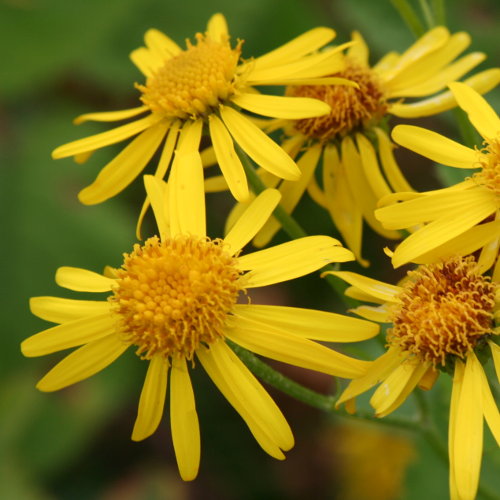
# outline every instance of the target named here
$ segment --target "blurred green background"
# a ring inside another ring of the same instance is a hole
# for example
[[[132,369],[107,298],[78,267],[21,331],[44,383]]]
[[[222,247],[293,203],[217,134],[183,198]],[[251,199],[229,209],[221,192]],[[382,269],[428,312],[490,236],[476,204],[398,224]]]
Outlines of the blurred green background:
[[[50,325],[29,314],[28,297],[40,295],[79,296],[60,289],[52,282],[56,268],[66,264],[100,271],[105,264],[120,266],[121,254],[132,247],[136,217],[143,190],[140,182],[108,203],[90,208],[79,205],[75,194],[92,181],[101,166],[118,151],[113,146],[100,152],[85,165],[74,165],[71,160],[51,161],[50,152],[58,145],[107,128],[96,125],[72,126],[71,119],[87,111],[122,109],[136,105],[138,95],[132,84],[142,79],[127,55],[141,44],[144,31],[153,26],[180,42],[204,29],[210,14],[221,10],[227,17],[233,38],[245,39],[244,56],[258,55],[319,24],[336,28],[339,41],[347,41],[351,29],[361,30],[372,48],[372,62],[389,50],[404,50],[414,39],[388,0],[231,0],[177,2],[166,0],[4,0],[0,5],[0,151],[2,219],[2,321],[0,377],[0,498],[28,500],[55,499],[264,499],[421,500],[440,500],[448,497],[447,469],[425,442],[386,427],[365,426],[323,414],[270,389],[294,429],[296,445],[282,464],[262,452],[241,420],[199,368],[193,374],[202,435],[202,461],[198,480],[188,484],[179,480],[171,443],[167,413],[156,435],[139,444],[129,440],[146,367],[131,351],[99,375],[68,389],[49,395],[37,392],[34,384],[62,355],[34,359],[21,357],[19,342]],[[453,30],[468,30],[474,38],[471,49],[487,52],[488,59],[481,69],[499,64],[500,5],[497,0],[447,1],[448,26]],[[294,287],[275,287],[268,292],[270,301],[332,310],[338,307],[330,290],[317,277],[301,279]],[[327,217],[306,201],[299,216],[310,232],[332,232]],[[212,195],[210,201],[212,235],[218,236],[232,201],[225,195]],[[483,472],[485,483],[498,488],[499,454],[488,434]],[[374,262],[372,276],[384,278],[389,267],[380,250],[382,242],[367,233],[366,253]],[[288,368],[286,374],[323,393],[331,389],[331,378]],[[446,439],[446,413],[449,390],[444,381],[433,393],[434,404],[444,411],[440,427]],[[457,133],[451,114],[421,122],[450,136]],[[409,162],[407,170],[420,189],[438,181],[429,174],[421,175]],[[497,88],[487,98],[499,111],[500,92]]]

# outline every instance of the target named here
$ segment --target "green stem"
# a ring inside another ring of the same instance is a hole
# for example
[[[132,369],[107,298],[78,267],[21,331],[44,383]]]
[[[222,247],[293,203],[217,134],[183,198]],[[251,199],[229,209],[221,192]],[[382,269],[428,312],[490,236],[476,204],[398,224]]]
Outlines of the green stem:
[[[298,239],[308,236],[307,232],[303,229],[291,215],[287,213],[281,205],[278,205],[274,211],[273,214],[280,223],[283,229],[291,239]],[[251,160],[245,152],[235,143],[236,151],[246,172],[247,178],[254,193],[258,195],[267,188],[258,175]],[[325,279],[330,286],[347,307],[353,307],[357,305],[357,302],[344,295],[344,291],[346,287],[343,281],[331,275],[327,275]],[[329,271],[339,271],[339,264],[332,265],[330,264],[321,269],[322,272]]]
[[[444,0],[432,0],[432,8],[434,16],[435,21],[437,25],[445,26],[446,24],[446,16],[445,9]]]
[[[418,38],[423,35],[425,31],[425,27],[424,27],[412,6],[409,4],[407,0],[390,0],[391,2],[416,38]]]
[[[420,7],[422,11],[425,20],[428,28],[429,29],[433,28],[436,24],[433,13],[430,8],[428,3],[427,0],[419,0]]]

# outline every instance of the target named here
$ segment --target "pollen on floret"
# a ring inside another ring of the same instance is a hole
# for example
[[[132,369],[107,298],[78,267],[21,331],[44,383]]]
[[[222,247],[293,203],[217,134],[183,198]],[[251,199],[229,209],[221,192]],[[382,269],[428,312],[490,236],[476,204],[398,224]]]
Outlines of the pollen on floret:
[[[435,367],[444,366],[454,355],[464,360],[466,355],[480,345],[489,335],[493,334],[495,297],[497,286],[490,278],[479,273],[473,256],[467,258],[455,257],[431,265],[421,266],[416,270],[409,272],[409,278],[403,286],[403,291],[398,295],[399,302],[392,311],[392,328],[387,331],[388,344],[400,347],[403,351],[417,357],[423,362],[431,362]]]
[[[244,291],[244,278],[237,267],[237,259],[226,251],[223,241],[187,236],[180,236],[162,241],[155,237],[148,239],[143,246],[136,244],[131,254],[124,254],[124,264],[118,272],[117,284],[110,299],[113,311],[118,317],[120,331],[125,341],[138,347],[137,354],[147,360],[157,354],[167,356],[180,355],[190,360],[200,344],[208,345],[224,336],[224,328],[227,317],[237,300],[240,291]]]
[[[168,118],[193,119],[203,117],[217,109],[219,105],[235,93],[236,78],[236,69],[241,53],[241,40],[233,50],[228,41],[218,42],[199,33],[196,36],[197,45],[193,45],[188,39],[186,49],[170,59],[148,78],[145,85],[135,84],[142,93],[141,99],[153,112],[162,113]]]
[[[496,196],[500,196],[500,137],[493,140],[484,147],[479,154],[479,163],[482,170],[474,174],[472,178],[477,182],[485,186],[489,189],[494,192]]]
[[[323,141],[327,141],[338,137],[342,137],[355,130],[366,128],[373,124],[378,123],[387,111],[388,107],[385,95],[379,78],[371,69],[364,67],[345,57],[346,67],[334,76],[348,79],[357,83],[359,88],[343,85],[313,85],[291,86],[287,88],[286,94],[291,96],[316,98],[325,102],[331,107],[331,112],[323,116],[298,120],[293,125],[298,131],[311,138]]]

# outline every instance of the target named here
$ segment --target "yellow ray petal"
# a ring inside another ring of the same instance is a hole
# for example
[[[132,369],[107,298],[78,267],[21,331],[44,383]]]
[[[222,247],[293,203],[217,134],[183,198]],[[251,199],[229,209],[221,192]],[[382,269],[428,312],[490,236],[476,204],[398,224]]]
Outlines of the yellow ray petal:
[[[352,139],[348,135],[342,140],[341,149],[341,161],[344,166],[347,182],[351,193],[356,203],[359,207],[366,221],[374,231],[389,239],[399,239],[400,235],[398,232],[385,229],[379,221],[374,216],[374,210],[376,206],[377,200],[364,174],[360,155],[356,148]]]
[[[181,48],[171,39],[167,35],[156,29],[149,29],[144,36],[145,43],[155,59],[159,60],[162,63],[175,56],[181,52]]]
[[[430,98],[408,104],[400,103],[395,103],[390,105],[388,112],[394,115],[405,118],[414,118],[428,116],[440,113],[450,109],[456,106],[456,100],[451,91],[446,91]],[[496,68],[492,68],[478,73],[468,78],[462,82],[473,88],[482,95],[496,87],[500,80],[500,69]]]
[[[310,30],[260,57],[255,60],[255,67],[259,69],[271,67],[299,59],[306,54],[313,52],[325,45],[335,38],[336,34],[334,30],[324,27],[318,27]]]
[[[354,258],[352,252],[340,246],[338,241],[326,236],[310,236],[278,245],[274,247],[249,254],[238,258],[239,265],[242,270],[251,270],[246,276],[248,280],[244,286],[253,287],[264,286],[284,281],[308,274],[323,267],[329,263],[350,261]]]
[[[229,245],[231,254],[234,255],[246,245],[262,227],[268,219],[278,204],[281,197],[279,191],[272,189],[267,189],[252,201],[238,219],[224,239],[225,243]]]
[[[497,221],[481,224],[472,228],[467,231],[448,241],[436,248],[416,258],[415,262],[419,264],[430,264],[439,260],[447,258],[456,255],[464,256],[469,255],[489,244],[495,238],[495,248],[498,247],[497,239],[500,232],[500,221]],[[490,268],[493,262],[489,264],[483,265],[484,271]]]
[[[364,39],[361,34],[357,31],[353,31],[351,34],[351,39],[356,42],[347,51],[347,55],[350,59],[354,59],[357,63],[365,67],[368,67],[369,61],[369,49]]]
[[[373,323],[343,315],[329,312],[292,307],[264,305],[242,305],[235,305],[233,312],[237,317],[267,325],[273,329],[281,330],[304,338],[329,342],[357,342],[376,336],[379,331],[379,326]]]
[[[344,271],[329,271],[324,274],[331,274],[340,278],[364,292],[372,296],[385,302],[398,302],[396,297],[402,290],[402,288],[379,281],[356,273]]]
[[[114,196],[123,190],[135,179],[148,163],[158,148],[167,131],[168,124],[164,123],[160,123],[142,132],[102,169],[93,183],[78,193],[79,200],[84,204],[89,205],[100,203]]]
[[[220,112],[223,121],[232,136],[239,146],[260,166],[283,179],[296,180],[300,177],[300,172],[294,161],[271,139],[248,119],[240,113],[229,107],[223,107]]]
[[[394,51],[392,51],[385,54],[372,68],[374,71],[380,75],[385,79],[385,74],[389,72],[396,67],[398,62],[400,58],[400,54]]]
[[[115,279],[108,278],[100,274],[84,269],[72,267],[63,267],[58,268],[56,273],[55,280],[58,285],[65,288],[76,291],[93,292],[103,292],[110,291],[116,283]]]
[[[112,334],[98,340],[96,340],[78,349],[67,356],[50,370],[38,383],[36,387],[40,390],[46,392],[56,391],[85,379],[97,373],[105,368],[118,358],[129,347],[116,335]]]
[[[232,327],[227,329],[226,334],[229,339],[241,346],[263,356],[297,366],[336,376],[347,378],[358,377],[364,373],[368,367],[370,363],[349,357],[310,340],[271,327],[263,323],[241,318]]]
[[[117,143],[136,135],[148,128],[153,126],[161,120],[161,116],[152,114],[135,121],[108,131],[91,136],[68,143],[57,148],[52,153],[52,158],[58,159],[76,155],[101,148],[113,144]]]
[[[398,267],[413,260],[421,255],[426,253],[436,248],[447,241],[452,239],[465,232],[495,212],[496,207],[491,206],[496,202],[492,199],[485,198],[478,206],[471,206],[465,211],[458,212],[454,218],[443,218],[430,223],[405,239],[395,250],[392,260],[394,267]]]
[[[370,363],[362,376],[352,380],[337,401],[335,406],[338,408],[341,404],[346,402],[365,392],[382,381],[403,362],[403,358],[399,349],[392,347],[387,351],[374,361]]]
[[[43,296],[39,297],[32,297],[29,302],[31,312],[35,315],[47,321],[58,323],[63,323],[87,316],[93,316],[103,314],[110,311],[110,304],[106,301],[78,300],[56,297]]]
[[[386,323],[390,321],[391,316],[387,306],[383,305],[378,307],[362,305],[351,310],[351,312],[371,321],[376,321],[382,323]]]
[[[392,151],[394,146],[393,145],[385,131],[375,126],[374,130],[377,136],[378,142],[378,149],[384,173],[394,191],[399,192],[404,192],[413,191],[413,189],[406,180],[399,167],[395,159]]]
[[[500,346],[499,346],[493,342],[489,341],[488,343],[490,347],[492,354],[493,359],[496,373],[498,381],[500,382]]]
[[[198,473],[201,449],[198,416],[196,411],[194,394],[185,358],[178,357],[174,357],[172,361],[170,399],[170,410],[172,439],[179,471],[181,476],[184,481],[189,481],[195,479]]]
[[[474,499],[476,495],[479,480],[483,443],[483,417],[481,379],[481,366],[474,353],[470,352],[467,357],[459,400],[456,407],[453,449],[453,457],[449,458],[454,469],[456,486],[460,498]]]
[[[145,77],[151,77],[158,68],[159,66],[159,62],[157,58],[155,58],[151,51],[144,47],[140,47],[130,52],[130,58],[134,65],[142,72]]]
[[[207,33],[209,37],[213,40],[217,42],[226,42],[229,34],[227,23],[225,17],[221,13],[217,13],[212,15],[208,22],[207,27]]]
[[[386,83],[388,90],[388,95],[391,97],[404,95],[404,88],[413,87],[429,80],[444,67],[447,65],[467,48],[471,41],[470,35],[464,31],[451,35],[447,43],[438,49],[428,53],[403,69],[396,76]]]
[[[321,116],[330,113],[331,109],[329,105],[324,102],[317,99],[309,98],[278,96],[248,93],[242,93],[231,98],[231,101],[242,108],[257,114],[274,118],[278,118],[294,120],[299,119]]]
[[[362,213],[359,206],[355,201],[349,187],[343,165],[340,162],[339,156],[335,145],[328,145],[324,148],[323,157],[323,183],[327,208],[334,223],[344,239],[348,248],[352,251],[359,263],[365,267],[370,263],[361,257],[362,230]]]
[[[386,195],[390,194],[392,192],[382,175],[374,147],[370,142],[363,134],[357,133],[356,136],[356,140],[361,159],[362,166],[365,173],[366,178],[368,181],[376,198],[379,199]]]
[[[163,355],[156,355],[150,360],[144,384],[141,392],[138,409],[138,414],[134,426],[132,434],[132,440],[137,441],[143,440],[153,434],[156,430],[163,414],[167,385],[167,377],[169,366],[168,360]]]
[[[321,145],[317,144],[307,149],[297,162],[297,165],[301,172],[301,177],[296,181],[283,181],[279,188],[282,197],[280,203],[281,207],[288,213],[292,213],[302,197],[313,175],[321,154]],[[260,248],[267,245],[280,228],[282,224],[274,217],[272,216],[255,238],[253,242],[256,247]]]
[[[436,162],[449,166],[469,169],[477,166],[478,155],[476,151],[461,144],[432,131],[419,127],[408,125],[398,125],[393,130],[392,137],[395,142]]]
[[[206,193],[220,192],[229,190],[228,184],[226,180],[223,175],[217,175],[204,179],[204,188]]]
[[[215,114],[209,115],[209,125],[210,135],[213,145],[217,162],[219,165],[229,188],[237,201],[247,201],[249,194],[245,171],[241,162],[237,154],[234,149],[232,138],[221,120]]]
[[[386,301],[369,294],[354,286],[351,286],[345,289],[344,294],[348,297],[350,297],[362,302],[369,302],[379,304],[385,304]]]
[[[461,77],[483,61],[486,57],[485,53],[475,52],[466,55],[455,62],[442,69],[432,76],[415,85],[408,87],[403,86],[400,91],[394,91],[390,92],[390,97],[421,97],[428,96],[440,91],[449,83],[460,79]]]
[[[21,350],[24,355],[28,357],[35,357],[44,355],[85,344],[109,335],[115,332],[117,327],[117,319],[107,311],[106,313],[77,319],[65,323],[45,330],[28,338],[21,343]]]
[[[154,176],[147,175],[143,177],[148,199],[151,203],[161,239],[163,242],[168,237],[170,232],[168,218],[168,187],[165,182]]]
[[[480,94],[464,83],[458,82],[449,83],[449,87],[453,93],[459,105],[467,114],[469,119],[472,124],[485,140],[491,140],[496,138],[500,132],[500,119],[494,110]]]
[[[260,384],[239,359],[222,341],[211,345],[211,349],[203,348],[197,349],[197,356],[210,377],[227,400],[242,417],[259,444],[267,453],[276,458],[281,460],[285,458],[281,449],[288,450],[293,446],[294,442],[289,426],[278,408]]]
[[[406,399],[411,392],[417,385],[429,367],[429,363],[412,362],[406,361],[398,366],[381,384],[377,389],[370,400],[370,403],[376,412],[376,416],[381,418],[389,414],[400,406]]]
[[[139,107],[123,110],[104,112],[87,113],[79,116],[73,120],[73,124],[80,124],[87,121],[110,122],[124,120],[138,115],[149,110],[148,106],[143,105]]]
[[[350,86],[355,88],[359,88],[359,86],[356,82],[340,77],[328,77],[307,78],[294,77],[286,78],[266,79],[262,81],[254,80],[251,85],[288,85],[292,86],[297,85],[341,85]],[[270,133],[279,128],[281,128],[280,121],[271,120],[272,124],[266,127],[266,131]],[[340,59],[335,62],[335,71],[341,71],[345,66]]]
[[[461,360],[457,359],[455,365],[451,395],[449,419],[448,438],[449,469],[450,471],[449,479],[450,487],[450,498],[453,500],[460,498],[457,491],[455,468],[455,459],[454,448],[456,436],[456,417],[458,413],[460,396],[462,390],[464,371],[465,367]]]
[[[483,368],[479,366],[481,380],[482,398],[482,405],[485,419],[496,441],[498,446],[500,446],[500,413],[496,403],[489,386],[488,380],[484,372]]]
[[[463,191],[451,191],[437,192],[432,195],[425,196],[384,207],[376,210],[375,213],[376,218],[382,222],[385,227],[392,229],[398,229],[407,228],[423,222],[427,222],[448,217],[454,217],[466,207],[473,207],[482,203],[490,198],[484,189],[477,188]]]

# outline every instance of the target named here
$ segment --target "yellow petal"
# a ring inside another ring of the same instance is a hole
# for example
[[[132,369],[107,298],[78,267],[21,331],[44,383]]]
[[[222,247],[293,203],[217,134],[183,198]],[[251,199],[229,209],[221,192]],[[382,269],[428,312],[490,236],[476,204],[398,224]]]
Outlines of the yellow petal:
[[[79,192],[78,196],[80,201],[87,205],[91,205],[100,203],[114,196],[123,190],[135,179],[148,163],[158,148],[167,131],[168,124],[164,123],[160,123],[142,132],[102,169],[93,183]]]
[[[392,192],[382,175],[374,147],[370,142],[363,134],[357,133],[356,138],[357,144],[361,159],[362,166],[367,180],[370,185],[375,196],[375,198],[379,199],[386,195],[390,194]]]
[[[468,169],[477,167],[478,153],[474,150],[462,145],[435,132],[419,127],[408,125],[400,125],[395,127],[392,133],[392,137],[395,142],[436,162],[449,166]]]
[[[78,349],[67,356],[50,370],[37,384],[37,388],[42,391],[47,392],[56,391],[85,379],[97,373],[105,368],[118,358],[129,347],[116,335],[112,334],[98,340],[96,340]]]
[[[257,69],[268,67],[272,67],[296,60],[307,54],[315,51],[328,43],[335,38],[336,34],[334,30],[324,27],[317,27],[306,32],[274,50],[267,53],[255,60],[255,65]]]
[[[115,332],[117,327],[117,319],[111,315],[109,309],[106,313],[77,319],[45,330],[28,338],[21,343],[21,350],[24,355],[28,357],[33,357],[40,356],[88,343],[109,335]]]
[[[242,93],[231,98],[231,101],[242,108],[257,114],[274,118],[288,119],[293,120],[321,116],[330,113],[331,109],[329,105],[324,102],[317,99],[303,97],[291,97],[246,93]]]
[[[285,419],[279,409],[259,383],[239,359],[224,342],[212,343],[210,349],[204,348],[197,349],[197,356],[210,377],[227,400],[242,417],[259,444],[267,453],[276,458],[281,460],[285,458],[281,450],[288,450],[293,446],[294,442],[292,433]]]
[[[341,395],[335,405],[338,408],[341,404],[346,402],[365,392],[388,377],[390,373],[398,367],[403,361],[400,350],[392,347],[387,351],[374,361],[370,363],[365,371],[361,376],[353,379]]]
[[[350,311],[355,314],[371,321],[375,321],[383,323],[386,323],[390,321],[391,314],[386,305],[377,307],[364,305],[355,308]]]
[[[323,183],[327,208],[334,223],[345,241],[348,248],[352,251],[360,264],[366,267],[369,263],[361,257],[362,227],[363,222],[362,213],[359,206],[355,201],[350,190],[347,180],[344,166],[340,161],[336,145],[328,145],[324,148],[323,157]]]
[[[394,146],[385,131],[375,126],[374,130],[377,136],[378,142],[378,149],[383,170],[393,190],[397,192],[403,192],[414,191],[410,185],[406,180],[399,167],[395,159],[392,151]]]
[[[272,189],[267,189],[256,198],[248,206],[231,229],[224,239],[225,243],[229,245],[231,254],[234,255],[246,245],[262,227],[268,219],[278,204],[281,197],[279,191]]]
[[[379,326],[373,323],[343,315],[329,312],[292,307],[265,305],[241,305],[234,305],[233,314],[237,317],[267,325],[273,329],[281,330],[307,339],[331,342],[357,342],[376,336],[379,331]]]
[[[174,357],[172,361],[170,399],[170,410],[172,439],[178,466],[181,477],[184,481],[189,481],[195,479],[198,473],[201,449],[198,416],[196,411],[194,394],[185,358],[178,357]]]
[[[151,51],[144,47],[140,47],[130,52],[130,58],[134,65],[142,72],[145,77],[151,77],[159,67],[159,62],[157,58],[155,58]]]
[[[181,48],[171,39],[168,36],[156,29],[149,29],[146,33],[144,37],[145,42],[149,50],[155,58],[164,63],[167,60],[177,55],[181,52]]]
[[[456,487],[460,498],[469,499],[475,499],[479,480],[483,443],[483,416],[481,380],[481,366],[474,353],[470,351],[467,358],[459,400],[456,407],[453,449],[453,454],[450,458],[451,465],[454,469]]]
[[[204,180],[204,187],[206,193],[221,192],[229,190],[228,184],[226,180],[223,175],[215,175]]]
[[[229,339],[245,348],[263,356],[297,366],[344,378],[353,378],[362,375],[368,366],[367,362],[351,358],[310,340],[273,328],[266,324],[240,317],[231,328],[227,329],[226,334]]]
[[[169,365],[168,361],[163,355],[156,355],[150,360],[144,384],[141,393],[138,409],[138,414],[134,426],[132,434],[132,440],[137,441],[143,440],[153,434],[156,430],[163,414],[167,385],[167,377]]]
[[[313,175],[320,158],[321,150],[321,145],[317,144],[307,149],[297,162],[297,165],[301,172],[301,177],[296,181],[283,181],[279,188],[282,197],[280,203],[281,207],[288,213],[292,213],[302,197]],[[282,224],[274,217],[272,216],[255,238],[253,243],[258,248],[266,246],[280,228]]]
[[[466,84],[458,82],[448,84],[455,97],[459,105],[467,114],[469,119],[472,124],[485,140],[492,140],[496,138],[500,132],[500,119],[494,110],[480,94]]]
[[[462,390],[464,371],[465,367],[461,360],[457,359],[455,365],[451,397],[449,419],[448,441],[449,467],[450,473],[449,477],[450,481],[450,496],[451,500],[460,500],[457,489],[455,470],[455,461],[454,448],[456,436],[456,417],[459,409],[458,405],[460,398],[460,394]]]
[[[136,135],[154,125],[161,120],[161,117],[154,114],[151,114],[145,117],[128,124],[82,139],[77,140],[59,147],[52,152],[52,158],[58,159],[76,155],[101,148],[113,144],[117,143]]]
[[[418,362],[414,363],[407,361],[399,365],[381,384],[377,389],[370,400],[370,403],[376,412],[376,416],[380,418],[386,416],[399,407],[406,399],[411,392],[418,384],[430,365],[429,363],[422,363]]]
[[[402,288],[379,281],[356,273],[344,271],[329,271],[324,274],[331,274],[340,278],[364,292],[372,296],[385,302],[396,302],[397,300],[396,296],[402,291]]]
[[[492,354],[493,359],[498,381],[500,382],[500,346],[499,346],[493,342],[489,341],[488,343],[490,347]]]
[[[146,175],[144,179],[145,188],[153,209],[161,240],[164,242],[169,235],[168,208],[168,187],[165,182],[154,176]]]
[[[454,217],[466,207],[473,207],[484,202],[488,197],[484,189],[477,188],[463,191],[446,191],[442,192],[438,191],[434,194],[406,201],[381,208],[375,211],[376,218],[382,222],[385,227],[393,229],[409,228],[420,223],[448,217]]]
[[[143,106],[133,108],[124,110],[113,111],[107,112],[101,112],[87,113],[79,116],[73,120],[73,124],[80,124],[87,121],[110,122],[124,120],[138,115],[149,110],[148,106],[143,105]]]
[[[221,120],[215,114],[209,115],[209,125],[210,135],[215,153],[216,159],[219,165],[229,188],[234,197],[239,201],[247,201],[249,194],[245,171],[241,162],[237,154],[234,149],[232,138]]]
[[[296,180],[300,177],[300,172],[294,161],[271,139],[248,119],[240,113],[229,107],[223,107],[220,112],[223,121],[232,136],[239,146],[260,166],[283,179]]]
[[[456,106],[456,101],[454,96],[451,91],[446,91],[430,98],[408,104],[402,103],[394,103],[389,106],[388,112],[394,115],[405,118],[414,118],[434,115],[445,111],[451,109]],[[478,73],[468,78],[462,82],[473,88],[482,95],[496,87],[500,80],[500,69],[496,68],[492,68]]]
[[[88,270],[72,267],[59,267],[56,273],[55,280],[58,285],[65,288],[76,291],[93,292],[101,292],[110,291],[115,284],[116,280]]]
[[[500,446],[500,413],[496,403],[489,386],[488,380],[481,365],[480,370],[482,394],[482,405],[485,419],[496,441],[498,446]]]
[[[227,23],[225,17],[221,13],[217,13],[212,15],[208,22],[207,27],[207,33],[209,37],[213,40],[217,42],[226,42],[229,35]]]
[[[345,289],[344,294],[348,297],[350,297],[362,302],[369,302],[379,304],[385,304],[386,301],[369,294],[358,288],[353,286],[351,286]],[[353,308],[353,312],[357,311]]]
[[[56,297],[42,296],[44,297],[34,297],[30,298],[30,309],[33,314],[47,321],[58,323],[63,323],[87,316],[94,316],[103,314],[110,311],[110,304],[106,301],[80,300],[71,299]]]
[[[363,37],[358,31],[354,31],[351,35],[351,39],[357,43],[348,48],[347,55],[350,59],[354,60],[359,64],[364,67],[368,67],[369,61],[369,49]]]
[[[342,262],[353,260],[353,254],[348,250],[339,246],[339,241],[326,236],[310,236],[278,245],[274,247],[252,253],[238,258],[239,265],[242,270],[251,270],[246,276],[249,282],[245,281],[245,287],[253,287],[264,286],[288,280],[308,274],[323,267],[332,262]]]
[[[472,206],[457,213],[454,218],[443,218],[430,223],[405,239],[397,248],[392,258],[393,266],[398,267],[432,250],[463,233],[483,220],[496,211],[496,207],[492,206],[496,202],[488,196],[477,206]]]

